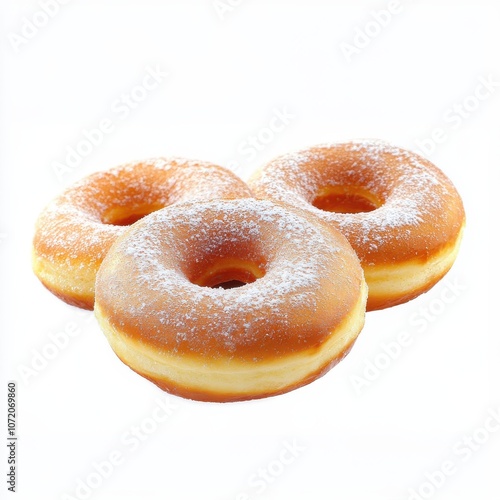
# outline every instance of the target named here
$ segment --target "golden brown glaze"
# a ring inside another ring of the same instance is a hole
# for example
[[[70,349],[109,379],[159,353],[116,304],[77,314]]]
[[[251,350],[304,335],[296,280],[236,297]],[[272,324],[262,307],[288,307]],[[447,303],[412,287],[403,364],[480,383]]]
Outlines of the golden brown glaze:
[[[449,270],[457,253],[465,221],[465,214],[461,198],[450,180],[429,161],[409,151],[378,141],[354,141],[346,143],[319,146],[277,158],[266,165],[253,176],[249,183],[256,196],[286,203],[313,213],[324,221],[341,230],[353,247],[361,261],[369,288],[368,310],[379,309],[405,302],[429,289]]]
[[[179,204],[157,212],[138,222],[116,241],[100,268],[96,284],[96,316],[114,351],[131,368],[170,392],[195,399],[214,401],[244,400],[283,393],[312,381],[341,359],[351,346],[363,325],[366,300],[366,286],[359,261],[346,239],[338,231],[311,215],[262,200],[240,199]],[[230,280],[239,280],[248,284],[230,290],[214,286]]]
[[[94,284],[97,271],[104,257],[116,238],[126,230],[127,226],[158,209],[188,200],[204,200],[216,198],[248,197],[252,194],[244,182],[228,170],[210,163],[173,158],[169,159],[159,158],[129,164],[106,171],[93,174],[72,186],[45,208],[37,220],[33,244],[33,266],[35,273],[44,285],[57,296],[69,304],[91,310],[94,304]]]

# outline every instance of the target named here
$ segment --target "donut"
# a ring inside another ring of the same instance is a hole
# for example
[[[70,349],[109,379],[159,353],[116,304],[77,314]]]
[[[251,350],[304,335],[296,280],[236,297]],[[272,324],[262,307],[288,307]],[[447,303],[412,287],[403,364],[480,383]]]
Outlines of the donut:
[[[248,197],[252,195],[245,183],[230,171],[211,163],[175,158],[160,158],[136,162],[105,171],[92,174],[67,189],[44,209],[36,222],[32,254],[33,270],[43,285],[55,295],[67,303],[85,309],[92,310],[94,303],[94,287],[97,270],[111,245],[129,226],[144,216],[163,207],[188,200],[200,200],[216,198]]]
[[[361,260],[369,290],[367,307],[369,311],[385,308],[406,302],[427,291],[447,273],[456,259],[465,223],[465,213],[460,195],[446,175],[429,161],[410,151],[376,140],[361,140],[329,145],[322,145],[279,157],[271,161],[251,176],[249,184],[256,196],[282,202],[302,209],[339,229],[347,238]]]
[[[307,384],[322,375],[347,354],[362,328],[364,321],[367,290],[359,260],[343,235],[319,219],[304,212],[296,212],[268,200],[244,199],[183,203],[155,212],[137,223],[117,240],[106,256],[97,276],[95,313],[100,326],[117,356],[132,369],[164,390],[189,399],[217,402],[238,401],[277,395]]]

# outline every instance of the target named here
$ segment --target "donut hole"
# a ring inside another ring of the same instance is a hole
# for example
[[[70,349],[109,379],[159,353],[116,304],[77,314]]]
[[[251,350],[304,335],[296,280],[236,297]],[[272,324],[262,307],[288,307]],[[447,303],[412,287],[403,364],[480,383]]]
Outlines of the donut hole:
[[[146,216],[164,207],[164,205],[158,204],[143,204],[145,205],[125,206],[118,206],[109,208],[102,216],[102,223],[118,226],[129,226]]]
[[[265,272],[262,266],[253,262],[233,259],[221,259],[220,261],[212,263],[196,273],[191,279],[191,282],[199,286],[213,288],[231,289],[241,287],[254,282],[264,276]]]
[[[369,190],[356,186],[327,186],[319,189],[312,201],[312,205],[318,209],[330,212],[343,213],[359,213],[370,212],[378,208],[383,205],[383,200]]]

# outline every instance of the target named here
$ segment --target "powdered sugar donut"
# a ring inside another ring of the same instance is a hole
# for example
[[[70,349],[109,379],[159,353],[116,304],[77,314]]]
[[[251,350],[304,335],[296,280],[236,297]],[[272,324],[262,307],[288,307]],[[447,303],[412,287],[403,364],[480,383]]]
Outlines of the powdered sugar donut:
[[[118,239],[105,258],[97,276],[95,312],[100,325],[114,351],[124,363],[165,390],[189,398],[208,401],[233,401],[263,397],[283,393],[310,382],[324,373],[347,354],[363,325],[367,291],[360,263],[346,239],[336,230],[310,214],[288,210],[271,202],[252,199],[241,199],[178,204],[150,215],[137,223]]]
[[[405,302],[428,290],[450,269],[456,258],[465,222],[465,214],[461,198],[450,180],[433,164],[416,154],[380,141],[355,141],[346,143],[319,146],[279,157],[266,165],[252,177],[249,183],[256,196],[284,202],[303,209],[342,231],[353,247],[361,261],[369,288],[368,310],[380,309]]]
[[[203,200],[217,198],[247,197],[252,195],[246,184],[231,172],[212,163],[174,158],[166,159],[160,158],[132,163],[106,171],[93,174],[72,186],[46,207],[37,220],[33,246],[33,268],[36,275],[49,290],[67,303],[86,309],[92,309],[94,302],[94,284],[97,271],[108,250],[117,237],[125,231],[126,227],[146,215],[161,208],[187,200]]]

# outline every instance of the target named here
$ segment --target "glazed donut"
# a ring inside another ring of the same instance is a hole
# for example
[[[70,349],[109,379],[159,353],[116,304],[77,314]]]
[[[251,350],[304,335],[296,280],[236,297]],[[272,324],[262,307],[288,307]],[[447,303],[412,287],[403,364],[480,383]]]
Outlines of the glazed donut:
[[[464,208],[460,197],[450,180],[432,163],[412,152],[378,141],[367,140],[314,147],[295,153],[282,156],[270,162],[252,176],[249,183],[256,196],[286,203],[304,209],[341,230],[353,247],[361,261],[369,289],[368,310],[382,309],[405,302],[428,290],[448,272],[456,258],[465,222]]]
[[[222,402],[260,398],[286,392],[310,382],[323,374],[347,354],[363,325],[367,291],[359,260],[343,235],[309,213],[292,211],[268,201],[248,198],[180,204],[154,213],[140,221],[119,238],[106,256],[97,276],[95,315],[113,350],[126,365],[164,390],[190,399]]]
[[[116,238],[124,232],[126,227],[146,215],[161,208],[183,201],[219,198],[248,197],[252,195],[245,183],[228,170],[213,164],[176,158],[166,159],[160,158],[132,163],[88,176],[68,189],[44,209],[36,223],[32,256],[34,272],[43,284],[58,297],[69,304],[92,310],[94,302],[94,284],[97,271],[106,253]]]

